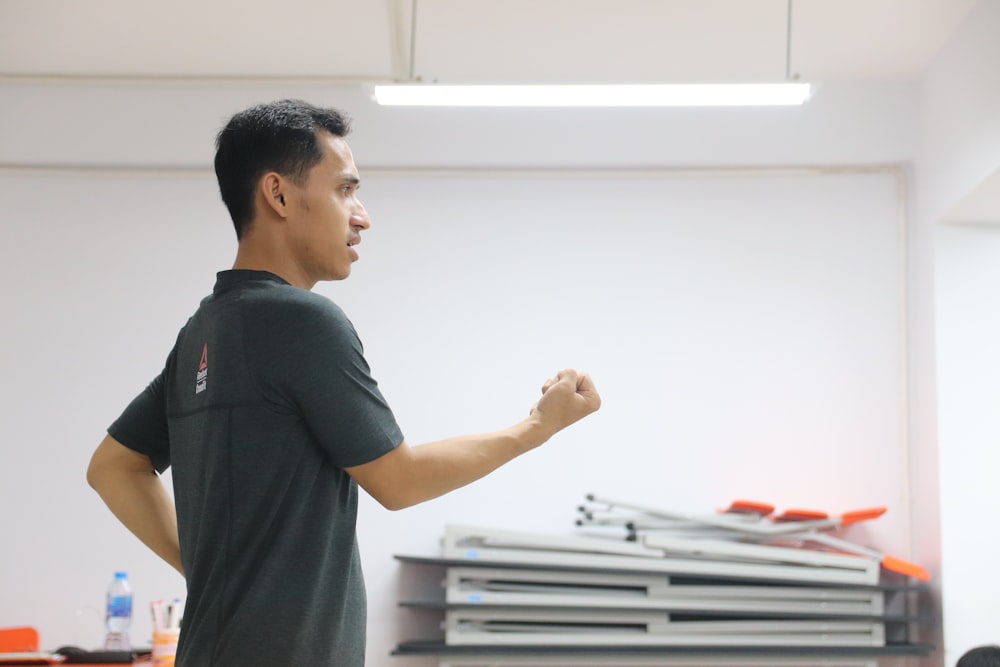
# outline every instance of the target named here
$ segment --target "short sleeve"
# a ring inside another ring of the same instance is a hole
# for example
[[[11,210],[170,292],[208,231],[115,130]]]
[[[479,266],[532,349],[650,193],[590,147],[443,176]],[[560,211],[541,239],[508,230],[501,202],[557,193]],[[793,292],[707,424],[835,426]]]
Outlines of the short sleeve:
[[[271,341],[266,383],[291,401],[304,420],[309,430],[338,467],[349,467],[369,462],[389,452],[403,441],[403,435],[391,410],[372,375],[359,338],[352,324],[338,306],[324,297],[312,293],[307,301],[296,303],[285,316],[276,341]]]
[[[165,471],[170,464],[169,434],[165,408],[163,384],[163,373],[154,379],[139,395],[135,397],[118,418],[108,429],[109,435],[130,449],[149,457],[158,473]]]

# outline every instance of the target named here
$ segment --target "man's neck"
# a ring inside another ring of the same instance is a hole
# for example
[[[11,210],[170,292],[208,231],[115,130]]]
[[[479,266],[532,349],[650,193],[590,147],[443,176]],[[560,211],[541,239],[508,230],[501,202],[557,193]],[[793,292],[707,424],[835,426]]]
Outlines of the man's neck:
[[[293,264],[270,252],[260,252],[257,243],[248,243],[245,238],[239,244],[232,268],[238,270],[252,270],[265,271],[275,274],[294,286],[309,290],[313,287],[315,281],[310,281],[301,269],[297,269]]]

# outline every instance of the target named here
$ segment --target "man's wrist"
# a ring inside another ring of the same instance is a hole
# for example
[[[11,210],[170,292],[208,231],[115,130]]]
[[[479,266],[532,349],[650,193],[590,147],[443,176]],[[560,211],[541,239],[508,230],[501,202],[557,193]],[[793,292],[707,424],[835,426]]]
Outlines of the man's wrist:
[[[556,433],[558,429],[554,429],[544,421],[540,414],[536,411],[519,424],[519,434],[520,438],[526,445],[528,450],[541,445],[547,441]]]

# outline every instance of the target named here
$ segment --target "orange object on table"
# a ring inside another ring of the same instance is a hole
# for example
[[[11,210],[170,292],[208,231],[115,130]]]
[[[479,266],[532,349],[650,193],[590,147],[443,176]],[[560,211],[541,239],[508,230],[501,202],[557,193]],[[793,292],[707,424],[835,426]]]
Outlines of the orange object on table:
[[[33,627],[25,626],[23,627],[0,628],[0,652],[31,652],[39,650],[39,632]]]

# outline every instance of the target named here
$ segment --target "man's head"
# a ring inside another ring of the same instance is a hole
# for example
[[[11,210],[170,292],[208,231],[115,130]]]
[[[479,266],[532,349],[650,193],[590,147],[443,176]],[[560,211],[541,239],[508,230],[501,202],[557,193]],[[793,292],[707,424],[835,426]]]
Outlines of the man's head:
[[[984,645],[968,650],[958,661],[955,667],[1000,667],[1000,645]]]
[[[275,172],[300,185],[304,183],[311,168],[321,161],[324,155],[319,133],[326,132],[336,137],[345,137],[350,131],[350,120],[338,110],[321,108],[299,100],[283,100],[251,107],[234,115],[216,137],[215,169],[222,198],[230,213],[238,239],[242,239],[256,212],[254,203],[255,191],[263,174]]]

